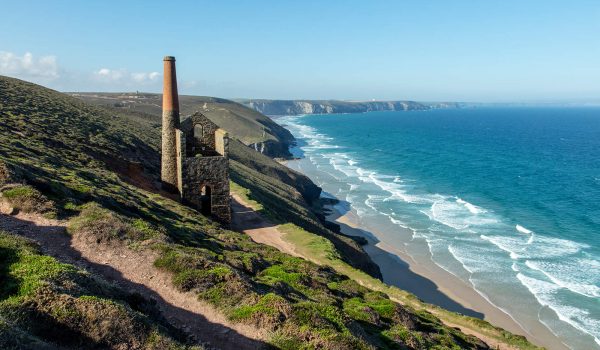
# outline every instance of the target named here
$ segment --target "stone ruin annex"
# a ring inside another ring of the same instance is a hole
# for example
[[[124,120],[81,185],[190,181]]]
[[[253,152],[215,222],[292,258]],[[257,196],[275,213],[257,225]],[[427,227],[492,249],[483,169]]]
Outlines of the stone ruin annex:
[[[229,175],[228,152],[228,133],[205,116],[198,112],[180,122],[179,107],[175,63],[175,58],[167,55],[164,59],[163,111],[162,113],[162,143],[161,178],[163,189],[178,194],[182,202],[198,209],[203,215],[210,216],[223,223],[229,224],[231,220]]]

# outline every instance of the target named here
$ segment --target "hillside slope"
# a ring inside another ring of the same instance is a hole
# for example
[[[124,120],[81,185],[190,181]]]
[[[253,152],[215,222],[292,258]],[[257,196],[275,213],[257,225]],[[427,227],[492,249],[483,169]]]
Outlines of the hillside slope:
[[[182,291],[192,293],[218,310],[231,322],[250,325],[264,331],[267,344],[284,349],[361,349],[390,348],[486,349],[487,345],[476,338],[444,325],[431,313],[392,301],[385,293],[373,291],[327,267],[284,254],[270,247],[254,243],[245,235],[223,229],[209,219],[161,194],[153,184],[157,176],[158,153],[152,135],[157,131],[146,124],[123,118],[60,93],[14,79],[0,77],[0,188],[2,208],[63,220],[72,237],[89,237],[89,249],[104,249],[108,246],[130,249],[146,256],[156,256],[155,267],[172,276],[172,285]],[[163,326],[161,315],[143,318],[145,326],[109,327],[105,333],[88,335],[97,324],[110,324],[116,315],[136,314],[135,304],[152,303],[143,298],[134,303],[114,293],[95,292],[94,282],[71,273],[72,267],[51,263],[53,258],[28,250],[12,230],[0,247],[13,253],[0,255],[12,258],[0,260],[0,272],[4,280],[11,279],[14,287],[2,285],[0,296],[0,340],[16,347],[27,347],[33,341],[52,346],[57,342],[52,336],[61,332],[65,324],[71,324],[73,343],[59,343],[66,348],[123,348],[122,343],[109,343],[110,339],[121,337],[124,331],[130,336],[139,338],[131,348],[174,348],[188,346],[169,335],[178,333],[168,322]],[[255,183],[257,191],[264,186],[265,199],[275,201],[280,191],[270,186],[289,187],[281,182],[264,179]],[[518,339],[521,348],[534,348],[522,338],[502,333],[506,339]],[[89,318],[81,314],[81,310],[99,310],[100,318]],[[252,176],[255,171],[233,160],[234,166],[247,170],[241,177]],[[156,333],[174,345],[155,345]],[[40,307],[22,309],[21,305],[36,305],[35,301],[43,301]],[[46,292],[53,282],[55,292]],[[274,208],[287,206],[282,200]],[[31,283],[30,277],[36,278],[38,283]],[[102,312],[104,306],[114,311]],[[211,333],[202,340],[210,341]],[[57,309],[51,305],[67,305]]]
[[[229,100],[211,97],[179,95],[181,116],[190,115],[197,111],[201,112],[218,125],[227,130],[234,137],[262,153],[272,157],[287,158],[291,156],[288,151],[289,145],[293,143],[294,138],[287,130],[255,110]],[[87,102],[118,111],[139,115],[140,117],[157,116],[156,123],[160,124],[162,95],[145,93],[72,93],[70,94]]]
[[[363,270],[375,277],[382,278],[378,267],[371,260],[359,244],[352,239],[332,232],[323,225],[325,219],[314,216],[313,206],[319,212],[319,198],[321,191],[309,178],[282,165],[265,155],[255,151],[238,141],[235,133],[231,133],[232,139],[230,143],[231,177],[248,187],[253,188],[257,194],[283,204],[278,209],[282,220],[291,221],[329,238],[333,241],[345,260],[353,266]],[[145,104],[133,108],[112,108],[107,111],[116,113],[124,120],[141,124],[146,127],[140,130],[155,150],[160,148],[160,109],[150,108]],[[230,124],[236,124],[236,130],[249,130],[245,124],[239,125],[237,120],[230,120]],[[186,118],[185,111],[191,111],[188,104],[187,109],[182,108],[182,117]],[[267,124],[273,123],[269,118],[261,115],[262,119],[268,120]],[[113,98],[113,94],[108,94],[110,102]],[[154,176],[153,181],[159,180]],[[262,186],[255,186],[259,182]],[[203,99],[194,97],[194,100]],[[103,94],[97,96],[107,96]]]

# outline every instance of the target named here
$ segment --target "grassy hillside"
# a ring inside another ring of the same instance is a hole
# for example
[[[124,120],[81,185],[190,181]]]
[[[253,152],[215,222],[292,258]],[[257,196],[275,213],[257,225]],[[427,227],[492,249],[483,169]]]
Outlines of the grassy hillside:
[[[259,112],[232,101],[213,97],[193,96],[181,95],[180,100],[181,116],[190,115],[199,110],[217,124],[227,130],[231,135],[247,145],[251,145],[259,151],[273,157],[289,158],[288,146],[295,140],[287,130]],[[87,102],[128,114],[136,114],[142,118],[151,118],[155,123],[160,124],[162,95],[143,93],[74,93],[73,95]]]
[[[270,158],[251,149],[235,139],[230,141],[231,175],[234,180],[247,187],[253,189],[258,196],[273,203],[286,203],[277,207],[278,215],[282,220],[294,222],[333,241],[345,260],[355,267],[363,270],[375,277],[381,278],[380,270],[371,260],[358,243],[348,237],[332,232],[323,226],[323,220],[317,217],[320,208],[318,201],[321,191],[309,178],[282,165]],[[110,112],[117,113],[124,120],[133,121],[145,126],[143,133],[147,138],[153,149],[158,149],[160,145],[160,110],[157,106],[149,107],[145,104],[136,104],[136,108],[109,108]],[[96,94],[104,98],[94,102],[97,104],[107,98],[111,101],[116,96],[124,96],[117,94]],[[248,126],[244,123],[236,126],[236,130],[249,130]],[[192,97],[194,101],[205,100],[201,97]],[[231,133],[232,137],[237,138],[235,133]],[[141,95],[153,97],[157,95]],[[234,119],[229,123],[236,123]],[[182,114],[186,113],[183,107]],[[191,111],[188,104],[187,110]],[[261,115],[272,123],[268,118]],[[211,98],[205,99],[216,100]]]
[[[191,347],[184,345],[182,335],[174,329],[161,317],[158,309],[141,295],[125,291],[99,278],[68,264],[64,264],[51,257],[41,254],[38,246],[28,240],[0,230],[0,325],[0,349],[54,349],[58,347],[83,349],[98,348],[159,349],[187,349]],[[193,349],[203,349],[199,345]]]
[[[231,180],[248,190],[252,193],[252,197],[263,204],[263,212],[276,223],[293,223],[308,230],[326,238],[333,243],[342,260],[350,265],[367,273],[377,278],[381,278],[381,273],[378,267],[363,250],[360,244],[350,237],[335,233],[325,227],[321,221],[308,206],[298,191],[293,187],[281,181],[276,181],[276,178],[258,168],[248,167],[239,161],[231,159]]]
[[[43,211],[38,214],[68,220],[68,234],[93,236],[92,244],[117,244],[151,252],[158,256],[155,266],[173,275],[172,283],[181,290],[191,292],[223,312],[230,321],[254,325],[268,332],[268,343],[283,349],[405,349],[481,349],[488,347],[479,340],[443,325],[438,318],[427,311],[393,301],[385,293],[367,288],[330,268],[284,254],[270,247],[254,243],[245,235],[223,229],[197,212],[161,195],[155,186],[158,161],[157,142],[153,138],[157,131],[150,124],[137,122],[132,118],[123,118],[60,93],[14,79],[0,77],[0,184],[3,201],[22,211]],[[166,342],[176,342],[159,318],[150,317],[151,312],[140,311],[117,292],[97,292],[94,281],[78,277],[74,269],[40,254],[11,233],[0,237],[0,249],[11,249],[10,258],[0,261],[0,272],[4,280],[12,280],[17,287],[2,287],[0,294],[0,338],[21,346],[31,339],[44,343],[53,342],[52,334],[60,332],[65,323],[39,323],[43,320],[66,320],[79,329],[71,343],[60,344],[68,348],[77,348],[80,343],[89,348],[116,347],[110,340],[121,337],[123,330],[136,339],[139,348],[153,348],[157,333]],[[279,209],[290,211],[282,219],[301,214],[286,207],[295,203],[276,200],[289,185],[261,174],[237,161],[232,161],[238,181],[246,178],[254,184],[253,192],[274,204],[269,210],[281,216]],[[50,306],[59,305],[66,299],[72,300],[75,310],[88,309],[88,301],[101,311],[104,306],[117,305],[101,314],[110,319],[120,314],[125,320],[131,312],[131,328],[111,327],[105,332],[91,336],[85,333],[100,320]],[[53,282],[58,292],[44,294],[43,304],[32,308],[35,318],[28,319],[28,311],[14,310],[25,298],[34,298]],[[42,266],[52,270],[33,275],[27,270],[38,271],[37,258],[46,261]],[[33,276],[44,283],[30,283],[25,276]],[[70,289],[64,288],[60,281],[66,281]]]

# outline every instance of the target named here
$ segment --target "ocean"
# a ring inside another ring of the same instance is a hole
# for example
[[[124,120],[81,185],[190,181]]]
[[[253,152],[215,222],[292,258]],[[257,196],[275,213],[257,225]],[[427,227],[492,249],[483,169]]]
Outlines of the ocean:
[[[364,225],[381,241],[416,257],[425,256],[444,270],[469,284],[480,294],[526,329],[534,322],[540,322],[568,347],[575,349],[600,349],[600,108],[592,107],[563,108],[482,107],[474,108],[344,114],[291,116],[275,119],[298,139],[298,147],[291,150],[303,159],[290,165],[303,171],[328,193],[342,200],[339,210],[354,210]]]

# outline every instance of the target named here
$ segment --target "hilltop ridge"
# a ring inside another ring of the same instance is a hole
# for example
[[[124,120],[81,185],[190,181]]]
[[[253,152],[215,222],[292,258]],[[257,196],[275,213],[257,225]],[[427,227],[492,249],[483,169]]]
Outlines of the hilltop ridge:
[[[179,99],[181,116],[186,116],[198,111],[226,130],[238,140],[260,152],[271,157],[287,158],[292,157],[287,148],[294,142],[294,138],[289,131],[259,112],[231,100],[212,97],[180,95]],[[120,113],[124,113],[128,115],[135,115],[141,119],[149,119],[160,126],[161,120],[161,114],[162,94],[157,94],[129,92],[131,93],[67,93],[90,103]]]

